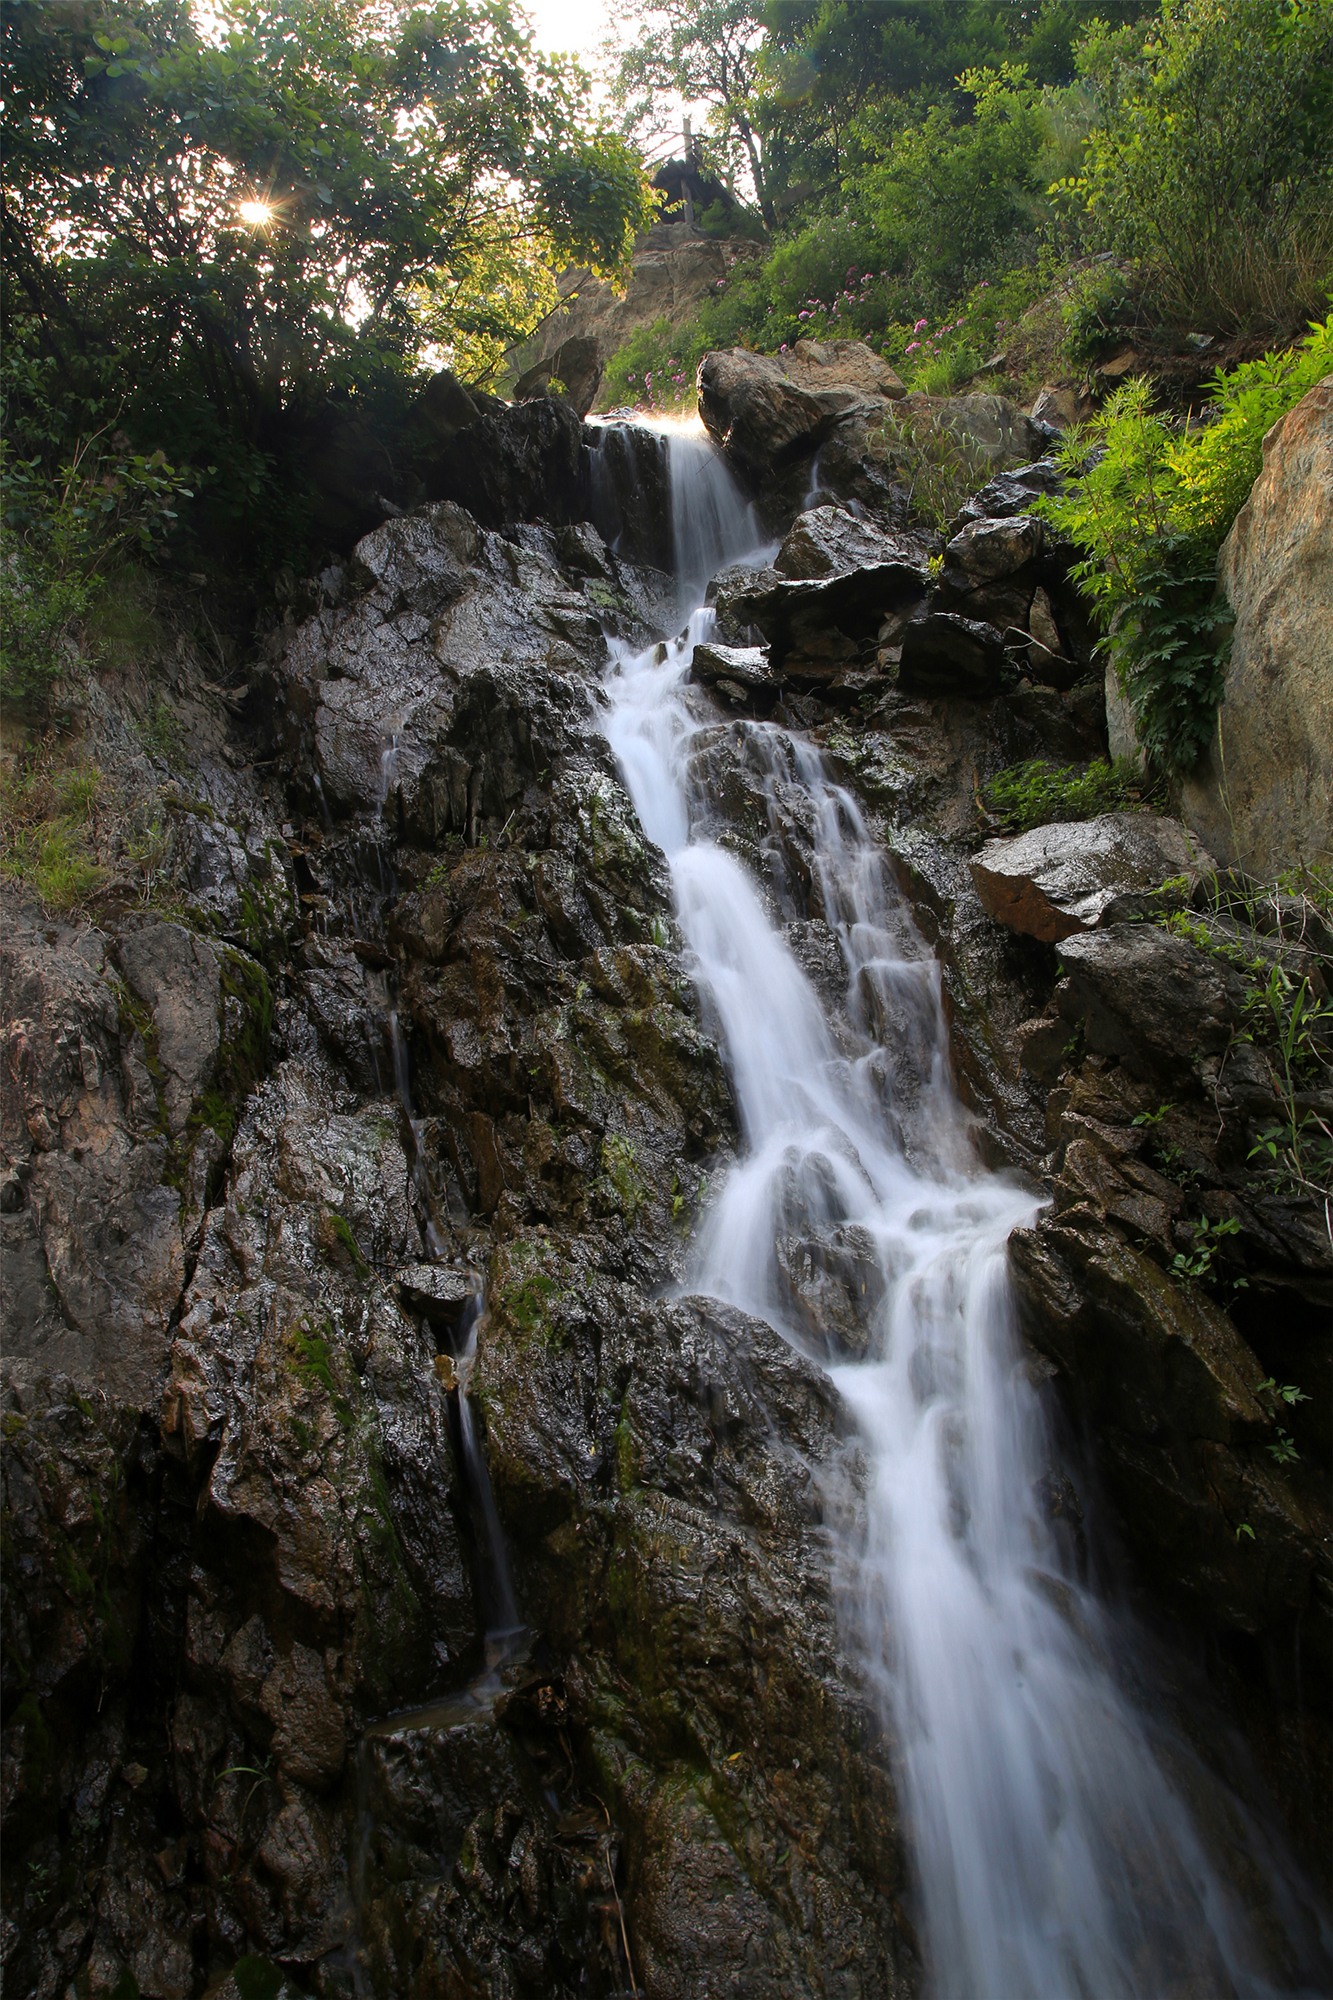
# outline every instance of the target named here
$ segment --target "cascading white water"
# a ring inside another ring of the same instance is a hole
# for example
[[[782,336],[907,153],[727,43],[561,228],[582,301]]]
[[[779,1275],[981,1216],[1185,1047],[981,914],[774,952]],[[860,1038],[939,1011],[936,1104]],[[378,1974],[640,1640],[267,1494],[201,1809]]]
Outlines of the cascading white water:
[[[681,925],[730,1066],[746,1150],[702,1226],[692,1288],[736,1303],[811,1352],[778,1249],[792,1238],[820,1253],[869,1244],[878,1279],[864,1355],[832,1359],[831,1374],[860,1424],[869,1471],[857,1534],[839,1553],[849,1628],[890,1725],[913,1845],[937,2000],[1217,2000],[1303,1991],[1290,1959],[1280,1975],[1267,1966],[1183,1799],[1209,1783],[1184,1747],[1132,1703],[1118,1681],[1119,1628],[1079,1579],[1039,1500],[1051,1445],[1012,1327],[1005,1241],[1040,1206],[1030,1194],[978,1168],[950,1081],[939,974],[851,798],[829,780],[817,750],[772,724],[731,724],[749,767],[798,810],[812,842],[817,907],[843,946],[854,1047],[837,1035],[744,866],[709,837],[709,803],[690,765],[701,734],[720,728],[718,715],[686,681],[694,645],[715,627],[702,598],[707,576],[729,560],[762,560],[754,518],[708,445],[684,435],[669,445],[682,586],[693,607],[679,641],[635,655],[613,645],[606,730],[645,830],[668,855]],[[1239,1852],[1247,1839],[1240,1810],[1215,1786],[1211,1809],[1229,1815],[1224,1838]]]

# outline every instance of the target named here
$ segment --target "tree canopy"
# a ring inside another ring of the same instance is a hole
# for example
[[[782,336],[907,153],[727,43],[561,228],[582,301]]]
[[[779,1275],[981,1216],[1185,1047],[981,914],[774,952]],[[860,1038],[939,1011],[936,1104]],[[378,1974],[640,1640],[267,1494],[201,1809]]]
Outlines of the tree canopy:
[[[4,321],[7,340],[55,365],[64,393],[105,400],[109,385],[155,443],[206,430],[268,450],[321,399],[412,368],[429,344],[486,335],[493,352],[524,331],[543,265],[573,257],[607,273],[622,265],[648,211],[637,154],[593,119],[581,71],[541,57],[506,0],[442,0],[430,7],[331,0],[282,7],[267,0],[229,0],[205,30],[181,0],[2,0],[8,129],[3,182]]]

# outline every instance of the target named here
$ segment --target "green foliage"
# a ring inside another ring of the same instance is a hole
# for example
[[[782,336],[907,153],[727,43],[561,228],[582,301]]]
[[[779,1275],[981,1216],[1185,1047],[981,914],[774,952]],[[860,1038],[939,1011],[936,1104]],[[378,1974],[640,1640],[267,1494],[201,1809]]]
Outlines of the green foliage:
[[[323,1219],[321,1228],[333,1252],[340,1251],[350,1262],[358,1279],[370,1276],[370,1267],[363,1255],[352,1230],[345,1218],[335,1212],[330,1212]]]
[[[645,1203],[648,1190],[631,1141],[622,1135],[609,1135],[602,1144],[602,1165],[606,1181],[613,1194],[615,1203],[631,1222]]]
[[[985,784],[982,795],[986,812],[1007,832],[1020,832],[1047,822],[1086,820],[1108,812],[1148,803],[1151,789],[1129,760],[1095,760],[1087,766],[1056,766],[1040,757],[1003,770]]]
[[[1111,248],[1146,260],[1153,272],[1155,302],[1174,324],[1225,330],[1291,330],[1320,309],[1333,276],[1333,9],[1323,0],[1162,0],[1160,15],[1138,27],[1115,30],[1096,24],[1079,50],[1079,67],[1098,94],[1100,116],[1073,184]]]
[[[1088,367],[1103,359],[1124,338],[1116,318],[1126,302],[1127,289],[1123,275],[1117,268],[1094,268],[1078,276],[1061,312],[1064,329],[1063,349],[1067,361],[1075,368]]]
[[[1270,1377],[1258,1385],[1256,1394],[1270,1392],[1275,1400],[1280,1400],[1291,1406],[1312,1400],[1297,1384],[1278,1385],[1275,1378]]]
[[[1194,1238],[1193,1248],[1187,1253],[1179,1251],[1172,1260],[1173,1276],[1203,1282],[1220,1282],[1216,1266],[1227,1240],[1239,1236],[1240,1224],[1234,1216],[1214,1222],[1203,1216],[1191,1225]],[[1248,1285],[1244,1277],[1238,1276],[1228,1280],[1232,1289],[1244,1289]]]
[[[48,754],[0,779],[0,875],[35,892],[49,911],[71,912],[91,899],[106,877],[96,855],[101,773],[87,762],[63,768]]]
[[[696,214],[696,226],[706,235],[718,240],[741,238],[762,242],[766,236],[762,220],[756,212],[746,207],[718,200]]]
[[[130,556],[156,555],[177,523],[179,502],[192,498],[191,474],[170,465],[161,451],[146,455],[134,451],[124,433],[101,430],[75,439],[68,455],[50,469],[41,450],[60,420],[50,393],[51,367],[27,366],[23,355],[7,355],[3,374],[5,437],[0,447],[3,505],[0,515],[0,697],[30,714],[45,715],[60,683],[78,672],[83,661],[74,637],[107,594],[107,581]]]
[[[271,1961],[252,1954],[247,1954],[238,1960],[232,1970],[232,1979],[242,2000],[277,2000],[283,1986],[285,1977],[280,1967]]]
[[[1269,1066],[1281,1109],[1281,1122],[1264,1128],[1250,1150],[1249,1160],[1277,1172],[1281,1183],[1299,1194],[1313,1194],[1326,1200],[1333,1190],[1333,1130],[1320,1112],[1301,1100],[1312,1084],[1333,1079],[1333,1003],[1318,1000],[1307,977],[1295,981],[1280,964],[1274,964],[1264,982],[1252,991],[1249,1009],[1256,1041],[1270,1052]]]
[[[694,365],[686,365],[675,350],[683,345],[687,356],[698,341],[684,341],[668,319],[663,316],[650,326],[636,329],[606,365],[598,405],[604,409],[629,406],[652,411],[675,410],[694,400]]]
[[[1266,356],[1217,379],[1206,421],[1179,434],[1153,408],[1147,381],[1128,381],[1108,401],[1096,430],[1068,433],[1059,455],[1069,482],[1063,492],[1040,502],[1040,510],[1083,554],[1074,572],[1106,635],[1104,645],[1132,710],[1139,739],[1154,768],[1190,770],[1210,740],[1226,671],[1227,610],[1215,590],[1216,557],[1222,541],[1261,467],[1263,434],[1333,366],[1333,319],[1315,327],[1299,348]]]
[[[325,0],[294,13],[261,0],[239,0],[199,22],[182,0],[102,0],[88,8],[57,8],[39,0],[8,0],[3,16],[6,87],[5,333],[22,355],[52,357],[69,397],[93,408],[122,397],[125,431],[182,459],[215,464],[214,503],[234,522],[292,477],[307,421],[331,393],[370,412],[392,394],[442,328],[441,302],[464,318],[495,292],[496,245],[524,238],[541,257],[616,269],[648,210],[640,169],[620,139],[595,125],[582,72],[538,57],[505,0],[447,0],[414,9],[348,7]]]
[[[327,1320],[317,1324],[304,1318],[288,1330],[286,1342],[295,1372],[308,1385],[316,1386],[327,1395],[340,1422],[349,1426],[353,1418],[350,1406],[342,1395],[337,1362],[330,1344],[333,1328]]]
[[[850,188],[856,210],[872,217],[879,254],[897,270],[913,270],[925,284],[957,291],[966,283],[1013,259],[1018,241],[1036,236],[1046,176],[1040,171],[1051,130],[1038,91],[1021,67],[1005,63],[998,68],[967,71],[959,80],[959,90],[971,98],[970,115],[959,119],[954,103],[936,102],[921,122],[898,131],[882,156],[857,174]]]

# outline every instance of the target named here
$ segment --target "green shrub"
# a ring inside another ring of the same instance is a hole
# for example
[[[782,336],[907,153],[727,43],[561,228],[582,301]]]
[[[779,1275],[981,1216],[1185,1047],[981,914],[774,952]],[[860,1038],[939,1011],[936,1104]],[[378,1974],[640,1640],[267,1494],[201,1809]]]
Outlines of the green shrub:
[[[972,99],[969,115],[960,117],[953,102],[934,103],[922,121],[899,131],[883,155],[856,177],[854,206],[872,217],[881,258],[897,268],[914,270],[920,278],[957,292],[961,282],[1012,260],[1015,245],[1040,236],[1047,180],[1039,171],[1051,132],[1041,92],[1029,82],[1023,66],[1006,64],[993,68],[968,70],[959,79],[959,91]]]
[[[1079,51],[1080,68],[1100,98],[1101,116],[1090,136],[1083,169],[1072,179],[1109,247],[1144,261],[1153,269],[1155,302],[1171,324],[1229,331],[1260,329],[1288,332],[1322,308],[1333,272],[1333,9],[1323,0],[1162,0],[1160,16],[1118,30],[1094,23]]]
[[[0,461],[4,484],[0,539],[0,692],[8,703],[38,714],[46,711],[56,686],[71,668],[77,650],[67,643],[71,629],[87,617],[109,574],[133,555],[153,555],[177,522],[177,501],[192,496],[188,472],[170,466],[163,453],[136,454],[121,434],[108,439],[104,432],[80,439],[53,477],[38,456],[23,458],[6,449]]]
[[[1006,832],[1018,833],[1048,822],[1085,820],[1126,807],[1147,804],[1152,789],[1128,760],[1096,760],[1087,766],[1058,767],[1043,759],[1034,759],[1001,771],[984,786],[982,796],[987,815]]]
[[[1139,739],[1154,768],[1189,770],[1210,740],[1224,681],[1228,639],[1226,605],[1214,590],[1217,552],[1261,468],[1263,435],[1333,366],[1332,318],[1314,328],[1298,348],[1264,357],[1217,378],[1205,422],[1177,434],[1151,407],[1150,386],[1143,380],[1128,381],[1108,401],[1096,429],[1068,433],[1059,456],[1070,482],[1062,493],[1040,502],[1040,510],[1083,551],[1074,572],[1106,635],[1104,645],[1132,711]]]
[[[625,406],[658,411],[678,409],[694,401],[697,360],[689,328],[683,334],[664,316],[648,327],[639,327],[606,365],[598,400],[599,407],[604,410]]]
[[[1118,269],[1101,267],[1079,274],[1061,311],[1064,333],[1063,348],[1066,359],[1075,368],[1088,367],[1103,359],[1124,337],[1118,323],[1118,316],[1126,301],[1127,289],[1123,275]]]

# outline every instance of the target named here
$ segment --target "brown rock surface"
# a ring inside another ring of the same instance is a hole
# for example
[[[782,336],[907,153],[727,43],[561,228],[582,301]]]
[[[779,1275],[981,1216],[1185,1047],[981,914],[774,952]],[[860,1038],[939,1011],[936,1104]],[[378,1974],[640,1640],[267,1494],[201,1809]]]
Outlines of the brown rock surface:
[[[1218,578],[1236,617],[1217,735],[1206,764],[1183,787],[1183,811],[1215,853],[1261,877],[1333,856],[1333,488],[1333,375],[1316,385],[1264,438],[1263,467],[1220,552]]]
[[[973,879],[988,915],[1012,929],[1050,944],[1099,926],[1121,896],[1156,890],[1165,879],[1184,874],[1192,885],[1212,864],[1176,821],[1149,814],[1115,813],[1084,822],[1059,822],[1038,827],[1015,837],[989,840],[971,866]]]
[[[791,355],[760,355],[741,348],[705,354],[698,371],[699,411],[710,434],[737,464],[756,474],[810,454],[850,414],[872,417],[906,392],[898,377],[865,343],[857,341],[797,342]]]

